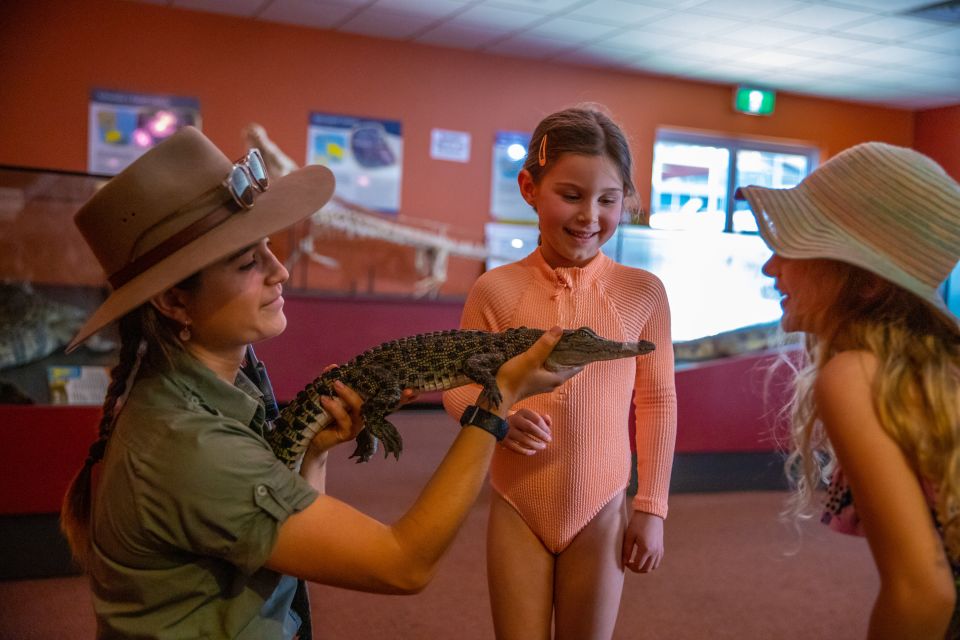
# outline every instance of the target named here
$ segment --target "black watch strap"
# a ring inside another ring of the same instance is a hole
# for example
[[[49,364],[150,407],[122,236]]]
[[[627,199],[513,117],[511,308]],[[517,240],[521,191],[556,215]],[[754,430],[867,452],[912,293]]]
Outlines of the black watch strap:
[[[473,426],[478,427],[492,434],[498,441],[502,441],[506,436],[509,429],[507,421],[499,416],[480,407],[475,405],[470,405],[465,410],[460,420],[461,426]]]

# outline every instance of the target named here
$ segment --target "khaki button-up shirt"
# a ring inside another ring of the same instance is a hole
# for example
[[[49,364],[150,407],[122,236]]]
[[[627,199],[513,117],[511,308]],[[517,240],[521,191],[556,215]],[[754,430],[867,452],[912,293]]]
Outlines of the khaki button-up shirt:
[[[258,390],[241,373],[235,386],[225,383],[196,359],[181,353],[172,371],[141,371],[118,418],[95,486],[93,517],[94,558],[90,574],[100,637],[175,638],[290,638],[300,622],[289,610],[296,580],[262,568],[274,546],[280,526],[291,513],[307,507],[318,495],[315,489],[276,459],[264,437],[264,411]]]

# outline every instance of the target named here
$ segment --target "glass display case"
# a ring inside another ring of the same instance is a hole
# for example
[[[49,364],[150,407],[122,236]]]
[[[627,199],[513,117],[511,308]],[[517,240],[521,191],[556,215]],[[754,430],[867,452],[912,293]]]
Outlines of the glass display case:
[[[110,178],[85,173],[0,166],[0,404],[99,404],[103,399],[108,377],[104,367],[114,364],[117,343],[112,327],[100,332],[70,355],[62,350],[92,311],[107,297],[109,290],[101,269],[73,223],[75,212]],[[487,253],[483,243],[467,239],[447,225],[401,216],[380,216],[336,198],[304,223],[275,235],[272,249],[290,270],[286,311],[289,319],[296,315],[307,300],[325,297],[331,318],[348,317],[354,308],[351,302],[384,300],[400,307],[415,305],[431,310],[447,324],[429,329],[454,328],[460,313],[449,309],[461,303],[468,287],[481,271]],[[340,336],[316,335],[312,339],[324,345],[341,345],[351,357],[373,345],[361,341],[362,331],[351,330]],[[460,291],[446,286],[448,300],[441,299],[440,290],[448,281],[448,260],[457,261]],[[388,322],[400,329],[408,324],[405,319],[423,314],[395,313],[387,319],[370,318],[372,327]],[[304,327],[315,327],[315,319],[303,319]],[[411,324],[408,332],[415,333],[418,327]]]
[[[71,220],[77,210],[105,181],[107,177],[79,173],[0,166],[0,403],[66,403],[72,399],[86,403],[101,403],[106,383],[105,365],[111,362],[114,342],[109,336],[101,336],[73,354],[64,354],[63,348],[89,314],[106,297],[107,287],[99,265]]]
[[[92,311],[106,298],[109,290],[99,265],[73,223],[74,214],[110,177],[76,172],[0,166],[0,403],[101,403],[107,379],[103,366],[114,362],[116,341],[109,329],[97,334],[71,355],[62,350]],[[460,301],[482,267],[486,252],[483,244],[463,237],[459,229],[406,216],[385,216],[354,206],[338,197],[303,223],[275,235],[272,248],[291,273],[287,290],[301,297],[322,296],[340,300],[378,298],[397,300],[399,304],[420,304],[440,298],[440,290]],[[449,283],[447,261],[463,261],[470,270],[457,262],[459,281]],[[361,351],[372,345],[355,345]]]

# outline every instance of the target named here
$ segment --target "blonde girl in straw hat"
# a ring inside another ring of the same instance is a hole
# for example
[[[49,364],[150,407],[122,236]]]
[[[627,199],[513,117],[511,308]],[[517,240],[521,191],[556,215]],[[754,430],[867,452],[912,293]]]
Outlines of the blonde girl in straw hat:
[[[880,576],[880,588],[869,622],[869,638],[959,638],[956,588],[960,567],[960,327],[937,290],[960,259],[960,186],[929,158],[909,149],[881,143],[864,143],[836,155],[793,189],[775,190],[752,186],[741,189],[757,219],[760,232],[774,254],[763,267],[783,296],[783,329],[806,332],[806,363],[798,373],[792,407],[792,450],[786,466],[798,489],[791,509],[796,516],[810,512],[821,480],[828,485],[823,521],[837,531],[866,536]]]
[[[326,450],[353,438],[363,428],[358,395],[343,386],[322,404],[336,422],[315,437],[297,474],[274,457],[265,439],[267,402],[241,368],[249,344],[279,335],[285,328],[282,288],[288,274],[269,248],[268,236],[311,214],[327,201],[335,188],[332,174],[324,167],[309,165],[271,184],[256,150],[234,164],[195,128],[185,128],[148,152],[111,180],[78,213],[75,221],[108,276],[113,292],[72,341],[70,349],[117,319],[122,345],[103,407],[99,436],[65,496],[61,523],[76,558],[90,578],[99,638],[310,638],[309,609],[301,579],[372,592],[411,593],[423,589],[479,492],[496,442],[491,430],[463,428],[424,492],[396,524],[387,526],[324,494]],[[557,329],[501,368],[496,378],[505,399],[495,411],[501,415],[524,396],[553,389],[576,372],[550,373],[539,366],[559,337]]]

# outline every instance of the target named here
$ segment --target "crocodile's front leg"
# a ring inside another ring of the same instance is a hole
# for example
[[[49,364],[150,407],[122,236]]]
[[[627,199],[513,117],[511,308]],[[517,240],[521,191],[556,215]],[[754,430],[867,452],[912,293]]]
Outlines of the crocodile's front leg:
[[[350,457],[357,457],[359,462],[367,462],[376,451],[378,439],[383,443],[385,457],[392,452],[397,459],[402,449],[402,438],[394,425],[385,419],[386,415],[396,410],[400,403],[403,390],[394,372],[381,367],[365,369],[365,378],[363,382],[365,399],[360,411],[366,427],[357,435],[357,447]]]
[[[398,430],[385,416],[395,411],[399,404],[402,396],[402,389],[395,384],[393,387],[383,388],[376,397],[374,402],[367,402],[361,410],[367,429],[384,444],[384,457],[392,453],[397,460],[402,449],[402,438]]]
[[[384,448],[384,458],[392,452],[397,460],[402,449],[402,438],[394,425],[384,417],[391,411],[385,411],[377,407],[368,407],[368,403],[365,403],[362,413],[365,427],[356,438],[357,446],[350,458],[357,457],[357,462],[368,462],[376,451],[378,441],[382,441]]]
[[[402,439],[398,431],[394,425],[381,414],[373,414],[364,418],[366,427],[365,431],[369,431],[374,438],[374,442],[380,440],[383,444],[385,457],[392,453],[397,460],[402,449]],[[367,462],[375,451],[376,446],[366,454],[360,452],[358,462]],[[356,451],[354,455],[358,455]],[[358,452],[360,448],[358,445]]]
[[[356,444],[354,451],[350,454],[350,458],[358,458],[357,463],[369,461],[377,449],[377,440],[372,433],[369,428],[364,428],[357,436],[355,440]]]
[[[495,352],[471,355],[464,363],[464,374],[483,387],[482,395],[490,402],[491,406],[497,408],[502,400],[502,396],[496,383],[496,374],[499,368],[506,360],[505,355]]]

